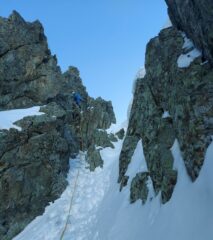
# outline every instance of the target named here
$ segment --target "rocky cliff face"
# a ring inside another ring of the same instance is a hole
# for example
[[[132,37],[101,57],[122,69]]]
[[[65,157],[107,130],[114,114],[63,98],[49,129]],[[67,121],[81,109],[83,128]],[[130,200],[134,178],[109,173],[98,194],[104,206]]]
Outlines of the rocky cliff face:
[[[15,11],[8,19],[0,18],[0,97],[0,108],[3,109],[16,108],[32,106],[36,104],[43,104],[48,98],[56,95],[60,87],[59,81],[61,72],[59,67],[57,65],[56,57],[51,55],[50,51],[48,48],[42,25],[37,21],[33,23],[28,23]]]
[[[177,172],[173,168],[173,157],[171,153],[171,148],[176,138],[179,142],[186,168],[191,180],[195,181],[198,176],[203,164],[205,154],[213,132],[213,83],[212,52],[213,42],[210,40],[213,33],[211,3],[209,9],[206,9],[209,4],[202,4],[201,1],[187,1],[183,3],[180,1],[167,1],[169,6],[169,10],[174,26],[161,31],[159,35],[151,40],[147,45],[145,66],[146,70],[146,74],[144,78],[137,78],[133,103],[130,115],[128,130],[123,145],[120,157],[119,174],[119,181],[121,185],[121,189],[127,184],[128,178],[126,173],[136,146],[139,140],[142,139],[145,158],[147,163],[148,171],[136,175],[131,184],[131,194],[130,199],[132,203],[138,199],[146,202],[148,194],[147,182],[150,177],[152,181],[156,196],[161,191],[161,199],[164,204],[171,198],[173,190],[177,180]],[[186,36],[183,31],[187,33],[202,51],[205,57],[210,60],[204,62],[204,57],[198,51]],[[203,13],[202,17],[198,13]],[[198,31],[197,28],[205,32]],[[203,34],[208,30],[208,34]],[[207,11],[209,14],[203,14]]]
[[[173,24],[177,29],[185,32],[188,37],[192,40],[198,48],[202,50],[204,58],[208,59],[213,66],[213,24],[212,26],[213,20],[213,4],[212,0],[207,0],[203,1],[197,0],[188,1],[172,0],[166,0],[168,7],[168,12],[171,20]]]
[[[94,99],[89,96],[80,78],[78,69],[72,66],[63,74],[58,66],[56,57],[51,55],[42,26],[38,21],[31,23],[26,22],[16,11],[8,19],[0,18],[0,110],[4,110],[16,108],[25,108],[40,104],[43,115],[27,117],[18,121],[16,125],[20,126],[22,130],[12,129],[8,130],[0,129],[0,239],[5,240],[10,239],[19,232],[35,217],[43,212],[46,205],[60,196],[66,185],[66,176],[69,166],[69,157],[75,157],[79,150],[87,151],[87,159],[91,170],[103,165],[98,146],[107,147],[113,147],[109,137],[105,130],[116,121],[111,102],[107,102],[100,98]],[[79,92],[84,99],[80,109],[74,102],[72,92]]]

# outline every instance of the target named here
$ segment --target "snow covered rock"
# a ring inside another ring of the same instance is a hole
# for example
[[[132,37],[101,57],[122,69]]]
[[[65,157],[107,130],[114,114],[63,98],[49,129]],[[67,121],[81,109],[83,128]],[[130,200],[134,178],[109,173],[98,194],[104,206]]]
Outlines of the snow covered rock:
[[[177,179],[177,172],[173,168],[173,164],[174,160],[170,149],[176,137],[178,139],[187,171],[192,181],[196,180],[202,167],[206,151],[210,141],[210,136],[212,133],[212,127],[213,111],[211,106],[213,105],[213,96],[212,92],[213,86],[213,71],[209,63],[202,64],[202,58],[199,56],[191,61],[188,65],[183,68],[178,67],[177,61],[180,56],[190,50],[189,46],[185,44],[186,40],[182,33],[173,27],[162,30],[158,36],[152,39],[147,45],[145,66],[146,70],[146,74],[143,79],[138,78],[136,83],[133,102],[130,115],[128,128],[126,136],[124,140],[119,163],[119,181],[121,185],[121,190],[128,182],[128,167],[131,163],[134,151],[139,140],[142,139],[143,143],[144,153],[148,169],[148,174],[152,181],[156,196],[160,193],[162,203],[166,202],[171,198]],[[138,174],[132,183],[131,193],[135,202],[136,196],[144,201],[146,200],[139,195],[141,191],[146,193],[145,180],[141,181]],[[166,116],[163,114],[170,112]]]
[[[213,9],[213,1],[211,0],[199,1],[201,0],[188,1],[170,0],[166,0],[167,6],[168,4],[168,9],[169,15],[173,25],[179,30],[185,32],[188,38],[192,39],[196,47],[202,51],[204,55],[204,57],[210,61],[212,66],[213,62],[213,13],[212,15]]]
[[[106,130],[110,125],[116,121],[111,102],[100,98],[94,99],[90,97],[82,83],[79,70],[75,67],[70,67],[63,75],[58,67],[56,57],[51,55],[42,26],[38,21],[31,23],[26,22],[17,12],[13,12],[9,18],[0,18],[0,109],[4,114],[7,109],[20,108],[12,111],[20,114],[20,118],[1,118],[0,128],[0,240],[6,240],[10,239],[19,232],[34,218],[42,213],[48,204],[58,198],[67,185],[66,176],[68,170],[70,157],[76,157],[80,149],[86,152],[91,171],[104,164],[98,148],[109,147],[114,147]],[[76,105],[73,95],[74,91],[80,93],[83,99],[80,107]],[[26,109],[35,105],[40,107],[40,113],[33,114],[32,108]],[[1,117],[6,115],[0,113]]]
[[[196,58],[201,56],[202,55],[200,51],[196,48],[195,47],[192,41],[186,37],[185,33],[183,33],[184,43],[183,45],[184,53],[181,54],[178,59],[177,62],[179,68],[186,68],[190,66],[190,65]]]
[[[66,114],[59,106],[50,106],[42,109],[47,113],[37,116],[28,116],[14,123],[21,128],[21,132],[13,128],[9,130],[1,130],[0,135],[0,171],[1,175],[0,180],[0,223],[2,227],[0,229],[0,235],[1,239],[10,239],[26,225],[30,221],[36,216],[41,214],[48,202],[55,200],[62,192],[66,186],[66,174],[68,170],[70,154],[68,144],[63,135],[63,123],[60,118]]]

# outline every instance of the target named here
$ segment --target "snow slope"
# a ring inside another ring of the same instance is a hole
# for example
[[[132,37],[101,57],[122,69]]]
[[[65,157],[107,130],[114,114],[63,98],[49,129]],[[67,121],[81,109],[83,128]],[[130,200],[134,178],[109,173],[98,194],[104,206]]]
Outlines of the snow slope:
[[[14,238],[14,240],[25,240],[29,239],[38,240],[56,240],[60,239],[67,217],[71,198],[73,193],[74,185],[76,177],[79,170],[79,178],[77,184],[77,188],[74,194],[74,202],[71,209],[71,213],[69,217],[68,227],[63,239],[68,240],[99,239],[98,236],[97,216],[97,212],[99,209],[100,204],[108,190],[111,182],[111,168],[114,164],[116,159],[118,159],[118,155],[121,147],[121,142],[116,144],[116,152],[110,148],[106,148],[102,153],[102,155],[105,160],[105,165],[103,169],[99,168],[94,172],[90,172],[84,160],[79,155],[77,159],[70,159],[70,170],[67,179],[69,184],[68,186],[62,195],[61,198],[52,203],[47,207],[43,216],[38,217],[26,227],[24,231]]]
[[[22,129],[14,124],[13,123],[27,116],[40,115],[45,114],[41,112],[39,112],[40,108],[39,106],[34,106],[36,107],[33,107],[25,109],[17,109],[2,111],[0,111],[0,129],[5,129],[9,130],[11,128],[15,128],[19,130],[21,130]]]
[[[178,170],[178,181],[171,200],[163,206],[160,202],[160,196],[155,197],[142,206],[141,201],[137,201],[135,204],[129,205],[129,184],[120,194],[117,182],[118,172],[118,163],[119,155],[122,145],[122,140],[115,144],[115,149],[107,148],[100,152],[104,160],[104,169],[98,168],[94,173],[85,168],[86,163],[79,158],[70,161],[70,170],[68,176],[69,185],[65,191],[59,199],[47,207],[43,216],[39,216],[21,233],[13,240],[58,240],[64,226],[68,212],[70,199],[73,192],[73,185],[79,168],[80,174],[76,192],[74,196],[74,203],[72,207],[67,231],[63,240],[155,240],[159,239],[170,240],[213,240],[213,176],[212,172],[213,166],[213,143],[209,146],[205,162],[199,177],[195,183],[191,182],[187,175],[177,141],[176,140],[171,150],[175,158],[174,168]],[[142,141],[139,141],[127,173],[132,177],[140,170],[145,171],[146,165],[142,147]],[[149,181],[148,186],[150,190],[149,199],[152,199],[153,195],[152,183]]]
[[[172,199],[167,204],[162,205],[159,200],[159,196],[148,202],[142,206],[140,201],[132,205],[128,204],[129,196],[129,185],[122,193],[118,193],[118,186],[116,185],[117,165],[112,166],[112,180],[110,187],[99,208],[98,214],[99,238],[93,238],[91,239],[110,240],[136,240],[140,239],[149,240],[161,239],[168,240],[187,240],[191,239],[196,240],[213,240],[213,177],[212,173],[213,165],[213,142],[209,147],[204,165],[199,177],[195,183],[192,183],[188,177],[180,152],[178,142],[175,140],[172,150],[175,160],[174,168],[178,169],[178,182],[175,188]],[[143,154],[139,154],[141,146],[140,141],[131,160],[135,160],[133,165],[138,165],[138,157],[141,161],[141,168],[146,169]],[[150,191],[153,186],[149,183]],[[139,168],[135,168],[136,174]],[[149,199],[153,193],[151,190]],[[131,169],[135,167],[130,165]]]

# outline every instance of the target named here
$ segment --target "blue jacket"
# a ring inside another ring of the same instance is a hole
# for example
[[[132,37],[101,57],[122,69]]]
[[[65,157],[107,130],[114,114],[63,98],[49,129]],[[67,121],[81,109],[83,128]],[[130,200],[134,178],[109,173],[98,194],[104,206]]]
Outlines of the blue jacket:
[[[74,101],[77,102],[75,103],[79,105],[81,102],[82,100],[83,102],[83,99],[79,93],[75,93],[74,96]]]

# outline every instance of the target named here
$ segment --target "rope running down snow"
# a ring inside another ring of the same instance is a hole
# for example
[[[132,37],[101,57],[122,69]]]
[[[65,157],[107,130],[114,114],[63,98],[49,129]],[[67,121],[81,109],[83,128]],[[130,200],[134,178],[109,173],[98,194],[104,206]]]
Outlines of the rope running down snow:
[[[69,219],[73,203],[74,196],[77,188],[77,184],[80,173],[80,169],[79,167],[75,180],[74,187],[72,196],[71,196],[69,209],[67,217],[66,222],[60,237],[60,240],[63,240],[64,235],[68,226]],[[84,152],[80,151],[80,158],[82,162],[83,159],[83,153]],[[80,127],[81,143],[83,146],[82,140],[83,142],[82,135],[81,127]],[[81,125],[81,119],[80,121],[80,125]],[[83,147],[82,145],[81,148]]]
[[[73,201],[75,193],[77,187],[77,183],[80,171],[80,169],[78,169],[77,175],[75,181],[73,193],[71,198],[70,203],[69,209],[66,221],[64,228],[60,237],[60,240],[62,240],[66,231],[68,225],[69,219],[69,218],[71,211],[73,203]]]

